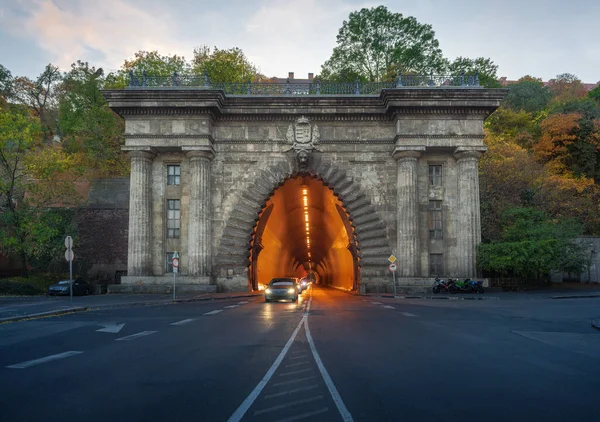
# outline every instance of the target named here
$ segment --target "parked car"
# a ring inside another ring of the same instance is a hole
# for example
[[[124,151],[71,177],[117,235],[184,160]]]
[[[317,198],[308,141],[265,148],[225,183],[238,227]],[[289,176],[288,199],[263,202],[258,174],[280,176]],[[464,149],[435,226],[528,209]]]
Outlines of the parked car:
[[[48,295],[70,295],[69,285],[70,281],[68,280],[63,280],[48,287]],[[90,284],[85,281],[81,279],[74,279],[73,282],[73,295],[87,295],[91,293],[91,288]]]
[[[273,278],[266,287],[265,292],[265,302],[269,302],[273,300],[283,300],[288,299],[293,302],[297,302],[299,293],[298,288],[297,280],[293,278]]]

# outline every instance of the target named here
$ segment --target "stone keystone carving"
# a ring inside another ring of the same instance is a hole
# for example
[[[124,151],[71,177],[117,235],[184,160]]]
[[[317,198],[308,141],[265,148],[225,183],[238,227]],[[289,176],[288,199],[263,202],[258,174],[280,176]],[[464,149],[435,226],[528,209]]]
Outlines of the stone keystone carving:
[[[295,150],[297,159],[301,167],[302,166],[306,166],[313,150],[321,151],[317,146],[320,140],[320,134],[317,124],[311,125],[309,119],[303,116],[298,118],[294,124],[290,124],[288,128],[286,137],[288,142],[292,144],[292,148],[287,151]]]

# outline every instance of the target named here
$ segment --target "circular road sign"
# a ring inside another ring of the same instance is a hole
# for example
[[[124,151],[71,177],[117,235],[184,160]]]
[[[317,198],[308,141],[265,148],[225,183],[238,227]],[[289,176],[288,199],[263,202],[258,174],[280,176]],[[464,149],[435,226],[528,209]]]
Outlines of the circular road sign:
[[[73,245],[73,240],[71,236],[67,236],[65,239],[65,246],[67,249],[71,249]]]
[[[397,269],[397,265],[393,263],[391,263],[388,267],[391,272],[395,272]]]
[[[71,261],[74,260],[74,254],[72,250],[70,249],[69,249],[65,251],[65,258],[67,261]]]
[[[173,258],[172,261],[172,265],[174,268],[178,268],[179,264],[179,259],[177,258]]]

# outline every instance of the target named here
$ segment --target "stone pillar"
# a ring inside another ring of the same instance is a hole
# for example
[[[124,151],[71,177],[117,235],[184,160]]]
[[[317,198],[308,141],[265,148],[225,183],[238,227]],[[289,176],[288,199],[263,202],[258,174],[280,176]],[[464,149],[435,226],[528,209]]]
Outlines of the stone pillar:
[[[457,269],[459,277],[476,277],[476,257],[477,247],[481,240],[480,201],[479,194],[478,163],[482,152],[475,150],[465,150],[457,149],[454,155],[457,163],[457,180],[458,184],[457,213],[456,219],[457,223]]]
[[[419,276],[419,224],[418,201],[418,192],[417,188],[418,182],[417,166],[421,151],[396,147],[393,156],[397,161],[397,242],[398,274],[402,277],[412,277]]]
[[[155,155],[148,151],[131,151],[129,154],[131,161],[130,186],[129,217],[128,248],[128,276],[142,276],[151,274],[151,268],[152,246],[151,242],[152,234],[152,205],[151,182],[152,162]]]
[[[211,199],[210,192],[211,161],[215,154],[209,151],[189,151],[187,155],[189,159],[190,194],[188,228],[188,247],[187,266],[189,276],[211,277],[212,255]]]

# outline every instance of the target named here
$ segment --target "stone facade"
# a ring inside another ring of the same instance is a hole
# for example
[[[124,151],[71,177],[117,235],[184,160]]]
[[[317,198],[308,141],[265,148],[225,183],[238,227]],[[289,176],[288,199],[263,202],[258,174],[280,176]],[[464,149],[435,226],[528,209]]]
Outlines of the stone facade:
[[[481,237],[477,162],[485,148],[483,141],[483,120],[500,105],[506,91],[478,88],[404,88],[384,90],[380,95],[349,96],[227,96],[220,90],[143,88],[104,91],[110,106],[125,119],[126,141],[123,149],[131,154],[131,174],[128,261],[128,277],[123,278],[122,283],[167,284],[166,253],[177,250],[181,258],[181,282],[190,285],[216,285],[223,290],[247,290],[250,241],[260,212],[276,188],[295,175],[310,174],[330,187],[342,202],[351,222],[358,241],[361,284],[378,283],[388,280],[387,259],[391,253],[398,257],[400,283],[416,283],[431,276],[432,259],[437,259],[444,276],[475,277],[476,247]],[[290,127],[306,121],[318,129],[318,147],[299,152],[290,136]],[[176,199],[180,205],[180,232],[177,238],[167,237],[167,202]],[[179,165],[181,182],[178,186],[167,185],[168,165]],[[440,231],[432,233],[432,208],[439,209]],[[433,185],[431,171],[442,172]]]

